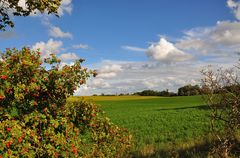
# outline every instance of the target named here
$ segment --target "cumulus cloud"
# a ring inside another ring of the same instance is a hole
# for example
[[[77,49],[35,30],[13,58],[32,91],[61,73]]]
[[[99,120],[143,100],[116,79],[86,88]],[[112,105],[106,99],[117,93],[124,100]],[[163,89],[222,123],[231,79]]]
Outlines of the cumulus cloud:
[[[114,68],[106,68],[105,72],[112,72],[107,70],[114,69],[121,71],[121,73],[117,73],[117,75],[110,75],[111,77],[103,78],[98,76],[94,78],[87,82],[88,90],[80,90],[78,94],[83,95],[102,94],[100,93],[109,94],[132,93],[138,91],[140,91],[148,89],[159,90],[159,91],[168,89],[171,91],[175,91],[181,86],[191,83],[195,84],[200,82],[200,73],[201,67],[198,65],[187,65],[186,63],[172,64],[173,65],[157,64],[152,67],[146,67],[143,65],[149,65],[154,61],[142,62],[134,62],[114,61],[110,64],[111,61],[108,61],[108,63],[100,63],[100,67],[106,66],[105,64],[112,65],[116,64],[120,66],[113,66]]]
[[[78,56],[74,53],[65,53],[60,55],[60,59],[64,61],[73,60],[74,60],[78,59]]]
[[[212,40],[217,43],[227,45],[232,45],[239,44],[240,38],[240,22],[234,22],[222,21],[217,23],[216,27],[214,27],[210,33],[209,33]]]
[[[97,77],[100,78],[112,78],[116,76],[118,72],[121,72],[122,70],[122,69],[121,65],[114,64],[112,65],[106,65],[104,66],[98,70],[98,74]]]
[[[161,38],[159,42],[151,44],[148,48],[146,52],[147,55],[153,59],[158,61],[167,62],[177,62],[189,60],[191,57],[191,55],[186,53],[175,47],[172,43],[168,42],[165,38]]]
[[[110,61],[112,60],[105,61],[91,65],[96,69],[101,69],[106,67],[103,72],[113,72],[109,70],[118,70],[115,75],[108,75],[111,77],[105,77],[105,75],[90,79],[87,83],[87,90],[82,88],[75,94],[84,95],[100,94],[102,93],[106,94],[110,94],[131,93],[148,89],[156,90],[160,91],[168,89],[170,91],[174,91],[176,92],[178,88],[187,84],[200,84],[202,76],[200,72],[206,66],[210,64],[214,67],[219,67],[219,65],[224,68],[228,68],[232,66],[232,64],[237,62],[238,59],[235,59],[229,56],[225,57],[209,58],[203,60],[199,60],[194,62],[180,62],[173,64],[165,64],[160,62],[154,61],[144,61],[140,62],[132,61]],[[112,67],[116,67],[111,69],[112,65],[119,65]]]
[[[197,79],[193,79],[187,78],[189,79],[184,79],[183,76],[179,75],[178,77],[171,77],[171,75],[167,76],[165,76],[161,78],[152,77],[142,80],[143,85],[144,89],[162,90],[171,89],[171,91],[176,91],[176,88],[178,88],[182,86],[182,85],[191,84],[199,84],[199,80],[198,82]]]
[[[41,41],[39,42],[38,42],[32,46],[33,51],[34,50],[38,50],[38,49],[42,52],[42,56],[44,57],[48,57],[50,54],[54,53],[58,54],[56,53],[59,53],[62,49],[63,42],[61,41],[56,41],[52,39],[50,39],[46,42]]]
[[[196,51],[196,53],[201,54],[209,54],[228,55],[240,50],[240,43],[239,45],[240,37],[240,22],[219,21],[215,26],[211,27],[200,28],[196,28],[189,30],[185,32],[185,36],[176,43],[176,47],[177,47],[185,51]]]
[[[111,87],[110,84],[103,79],[101,78],[98,78],[94,79],[91,83],[91,87],[95,88],[93,89],[102,88],[110,88]]]
[[[88,96],[93,94],[90,92],[90,89],[87,85],[83,85],[77,89],[74,94],[75,95],[81,96],[79,95]]]
[[[120,48],[131,51],[144,52],[146,51],[146,49],[132,46],[125,45],[127,46],[123,46]]]
[[[75,44],[77,45],[72,45],[72,48],[77,49],[89,49],[90,48],[89,45],[85,44]]]
[[[108,94],[115,93],[111,90],[114,90],[116,87],[113,88],[112,85],[113,83],[111,82],[118,82],[116,78],[118,76],[119,72],[122,72],[123,70],[121,65],[113,63],[108,63],[104,62],[99,65],[101,65],[98,71],[98,73],[97,77],[89,79],[86,86],[85,87],[85,88],[80,87],[76,92],[75,95],[86,95],[99,94],[103,93]]]
[[[49,31],[49,35],[52,37],[59,38],[68,38],[72,39],[73,37],[73,35],[71,33],[67,32],[63,32],[60,28],[55,26],[51,26]]]
[[[240,1],[228,0],[227,1],[227,5],[233,12],[235,16],[239,21],[240,19]]]
[[[96,79],[92,79],[88,80],[86,85],[83,85],[76,90],[74,94],[74,95],[89,96],[87,95],[100,94],[102,93],[107,94],[111,94],[110,90],[108,93],[109,88],[110,89],[112,89],[111,85],[105,80],[100,78],[94,78]]]

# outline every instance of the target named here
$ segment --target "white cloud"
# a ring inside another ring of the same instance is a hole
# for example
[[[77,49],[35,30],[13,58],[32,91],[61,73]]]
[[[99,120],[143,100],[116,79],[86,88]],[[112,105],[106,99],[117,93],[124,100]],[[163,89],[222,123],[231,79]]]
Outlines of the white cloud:
[[[103,79],[101,78],[98,78],[94,79],[91,83],[91,87],[95,88],[93,89],[102,88],[110,88],[111,87],[110,84]]]
[[[90,88],[86,85],[82,85],[75,91],[74,95],[79,95],[77,96],[81,95],[88,96],[93,94],[90,92]]]
[[[71,33],[67,32],[63,32],[60,28],[55,26],[51,26],[49,31],[49,35],[52,37],[59,38],[68,38],[72,39],[73,37],[73,35]]]
[[[71,60],[75,60],[79,58],[75,53],[64,53],[66,54],[61,54],[60,57],[60,59],[64,61]]]
[[[239,21],[240,19],[240,1],[228,0],[227,1],[227,6],[231,9],[232,9],[233,12],[235,16]]]
[[[65,66],[68,65],[66,66],[70,66],[74,65],[74,62],[67,62],[63,61],[62,63],[62,60],[59,66],[60,70],[61,69]]]
[[[214,27],[210,33],[210,36],[213,41],[220,44],[228,45],[232,45],[239,44],[240,38],[240,22],[234,22],[222,21],[217,23],[216,27]]]
[[[240,37],[240,22],[219,21],[215,26],[211,27],[200,28],[196,28],[189,30],[185,32],[185,36],[181,39],[175,44],[176,47],[185,51],[195,51],[195,53],[200,54],[208,54],[225,55],[229,55],[240,50],[240,43],[239,45]]]
[[[116,75],[117,77],[118,73],[122,71],[122,66],[114,63],[102,62],[100,68],[99,68],[97,77],[91,79],[87,81],[87,85],[85,85],[85,88],[80,87],[76,92],[75,95],[91,95],[95,93],[100,94],[103,92],[106,94],[111,94],[112,92],[111,88],[112,89],[114,89],[117,87],[113,88],[109,80],[111,81],[116,80]]]
[[[123,49],[131,51],[144,52],[146,51],[146,49],[132,46],[129,46],[125,45],[127,46],[122,46],[122,50]]]
[[[81,88],[77,94],[84,95],[100,94],[102,93],[106,94],[110,94],[131,93],[148,89],[156,90],[160,91],[168,89],[176,92],[178,88],[187,84],[199,84],[202,77],[200,71],[206,66],[210,64],[216,67],[220,66],[224,68],[231,67],[233,63],[236,63],[238,59],[235,59],[229,56],[225,57],[209,58],[203,60],[199,60],[194,62],[180,62],[173,64],[165,64],[155,61],[138,62],[134,61],[116,61],[106,60],[99,63],[92,64],[93,69],[98,69],[100,70],[106,67],[103,72],[113,72],[109,70],[119,70],[115,75],[110,75],[112,73],[109,73],[109,77],[102,76],[98,76],[87,81],[87,90]],[[117,66],[112,66],[116,68],[111,68],[111,65],[119,65]]]
[[[176,45],[176,46],[181,48],[182,49],[194,49],[198,50],[198,49],[202,48],[208,44],[204,42],[204,41],[200,39],[196,39],[192,38],[194,39],[184,39],[179,41]]]
[[[85,44],[75,44],[77,45],[72,45],[72,48],[77,49],[89,49],[90,48],[89,45]]]
[[[112,65],[106,65],[102,67],[98,70],[98,74],[97,77],[100,78],[112,78],[118,75],[117,74],[117,73],[122,71],[122,69],[121,65],[114,64]]]
[[[62,49],[62,45],[63,45],[62,41],[56,41],[52,39],[50,39],[46,42],[41,41],[39,42],[38,42],[32,46],[33,51],[34,50],[38,50],[38,49],[42,52],[42,56],[44,57],[48,57],[50,54],[55,53],[55,54],[59,53]]]
[[[159,42],[152,44],[151,44],[146,52],[147,55],[153,59],[158,61],[167,62],[171,62],[169,63],[176,62],[185,61],[190,59],[191,57],[192,56],[182,51],[177,48],[171,43],[166,40],[167,39],[161,38]]]
[[[72,4],[72,0],[62,0],[61,2],[61,6],[59,8],[58,12],[59,16],[62,16],[65,12],[69,14],[71,14],[73,8]]]
[[[183,50],[188,51],[193,51],[191,52],[196,51],[197,53],[198,54],[207,54],[214,51],[213,45],[212,45],[206,41],[198,38],[183,38],[185,39],[181,39],[177,44],[176,42],[176,47],[177,47]]]
[[[102,62],[100,65],[102,68],[106,66],[111,65],[110,62],[113,65],[117,63],[118,66],[112,66],[116,68],[106,68],[106,70],[118,70],[122,71],[116,75],[111,75],[113,76],[107,78],[99,76],[88,81],[87,84],[88,90],[80,90],[78,94],[83,95],[102,94],[100,93],[108,94],[131,93],[148,89],[159,90],[159,91],[168,89],[171,91],[176,91],[179,87],[192,82],[193,81],[197,81],[193,83],[199,82],[200,76],[200,72],[201,68],[197,65],[188,65],[185,63],[174,65],[157,64],[152,67],[145,67],[145,65],[152,64],[153,61],[145,62],[139,62],[110,61],[106,62]],[[107,72],[112,72],[110,71],[104,71]]]

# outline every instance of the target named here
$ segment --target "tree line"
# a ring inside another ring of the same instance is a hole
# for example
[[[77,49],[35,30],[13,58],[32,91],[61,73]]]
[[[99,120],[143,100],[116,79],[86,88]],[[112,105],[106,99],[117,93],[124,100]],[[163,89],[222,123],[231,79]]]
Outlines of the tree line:
[[[134,95],[147,96],[164,96],[168,97],[175,96],[189,96],[198,95],[202,94],[202,88],[198,85],[193,85],[190,84],[186,85],[177,89],[179,90],[176,92],[171,92],[167,89],[162,91],[146,90],[139,92],[134,93]]]
[[[144,90],[139,92],[129,93],[111,94],[107,94],[101,93],[100,96],[124,96],[131,95],[148,96],[163,96],[167,97],[176,96],[188,96],[199,95],[203,93],[203,87],[201,87],[198,85],[193,85],[189,84],[179,88],[177,92],[172,92],[167,89],[165,90],[160,91],[154,90]],[[95,96],[97,96],[97,94],[92,95]]]

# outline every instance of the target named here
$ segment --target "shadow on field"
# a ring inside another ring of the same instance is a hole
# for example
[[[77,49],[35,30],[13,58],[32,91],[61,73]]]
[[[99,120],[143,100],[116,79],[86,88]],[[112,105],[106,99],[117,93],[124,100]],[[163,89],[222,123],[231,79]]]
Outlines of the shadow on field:
[[[189,109],[194,109],[205,110],[209,110],[210,109],[209,106],[205,105],[197,105],[199,106],[195,106],[183,107],[179,107],[169,108],[165,108],[157,109],[157,111],[174,110],[178,110]]]
[[[133,158],[206,158],[210,156],[211,149],[216,142],[216,141],[207,140],[207,141],[202,142],[194,145],[192,146],[186,146],[184,147],[185,144],[181,147],[174,145],[173,145],[170,147],[162,149],[157,149],[159,150],[154,149],[153,146],[150,146],[150,148],[144,149],[143,150],[132,153],[130,157]],[[234,158],[239,158],[240,154],[240,140],[236,139],[235,142],[235,144],[230,152],[231,157]],[[214,154],[216,155],[211,155],[211,157],[218,158],[219,158],[219,155]]]
[[[161,149],[152,151],[152,153],[148,153],[145,151],[143,151],[132,153],[132,158],[203,158],[208,157],[208,155],[210,147],[210,143],[208,142],[204,143],[198,144],[197,145],[190,147],[183,147],[179,149],[174,148],[176,147],[172,147],[169,149]]]

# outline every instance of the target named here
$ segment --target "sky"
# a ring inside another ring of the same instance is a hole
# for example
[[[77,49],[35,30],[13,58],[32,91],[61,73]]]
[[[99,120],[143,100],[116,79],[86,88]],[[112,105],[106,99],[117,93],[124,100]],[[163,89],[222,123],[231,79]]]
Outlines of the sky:
[[[94,78],[90,78],[87,83],[78,89],[74,95],[110,94],[131,93],[148,89],[177,91],[178,88],[187,84],[200,84],[203,77],[200,72],[208,66],[228,68],[232,66],[238,62],[240,49],[240,1],[234,0],[161,0],[121,0],[117,1],[109,0],[63,0],[58,12],[60,16],[59,18],[52,15],[42,14],[32,15],[28,17],[11,17],[15,23],[15,28],[9,28],[4,32],[0,32],[0,51],[15,47],[19,49],[26,45],[35,50],[39,49],[42,53],[43,58],[47,56],[51,53],[56,53],[62,61],[62,64],[72,64],[75,59],[82,58],[86,59],[84,66],[98,71],[98,76]],[[26,0],[20,0],[18,4],[24,7]]]

